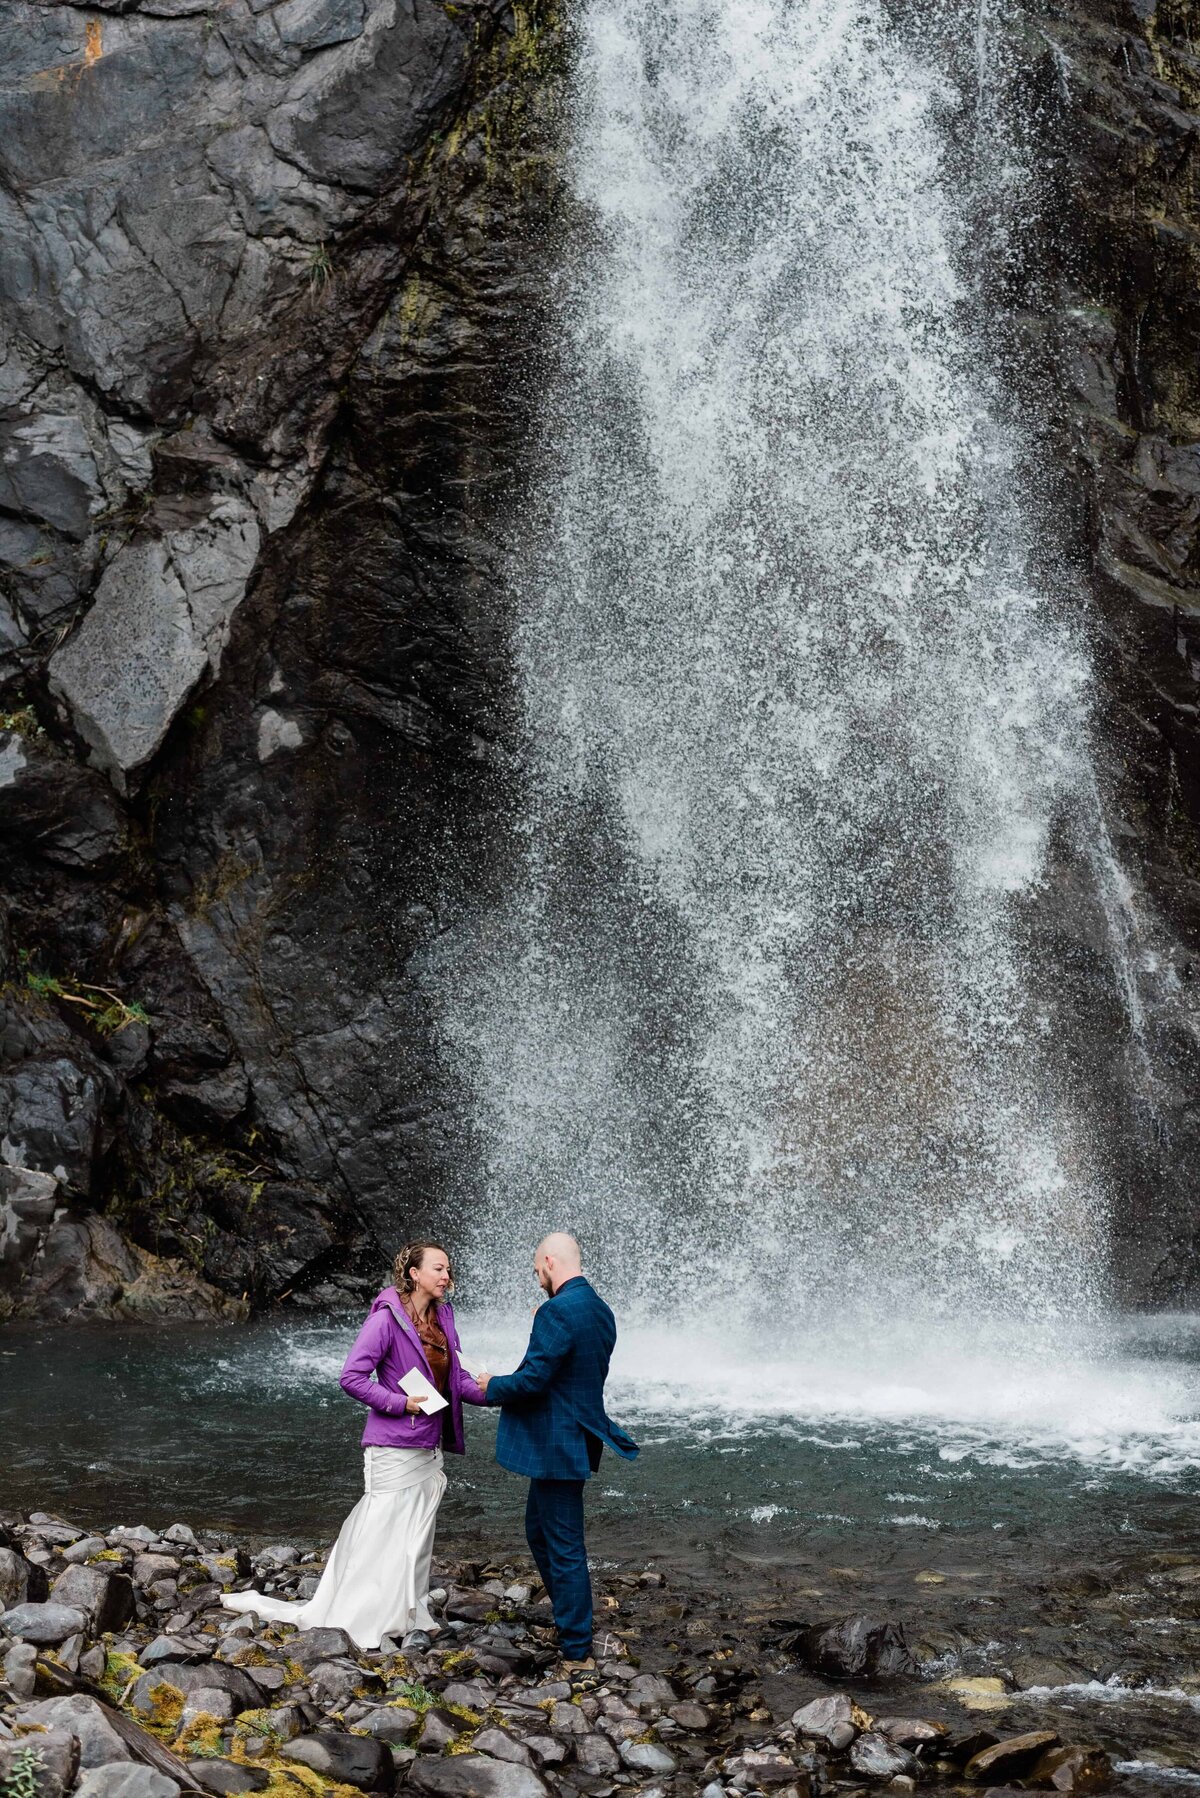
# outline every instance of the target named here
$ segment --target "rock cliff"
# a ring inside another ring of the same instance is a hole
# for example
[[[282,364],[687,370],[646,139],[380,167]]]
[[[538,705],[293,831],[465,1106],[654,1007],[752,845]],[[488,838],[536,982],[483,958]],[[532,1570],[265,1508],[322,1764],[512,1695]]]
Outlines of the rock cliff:
[[[5,921],[0,952],[0,1148],[4,1162],[53,1175],[63,1229],[101,1210],[134,1246],[239,1298],[333,1299],[362,1251],[375,1273],[380,1237],[429,1218],[443,1140],[438,1072],[413,961],[437,932],[446,865],[473,866],[472,835],[504,758],[503,589],[496,518],[522,431],[520,361],[539,307],[538,259],[555,186],[549,143],[559,51],[550,9],[488,0],[125,1],[108,7],[6,5],[0,117],[0,288],[6,329],[0,375],[0,823]],[[0,1280],[0,1306],[46,1309],[28,1251]],[[75,1230],[77,1308],[112,1311],[114,1299]]]
[[[454,1144],[421,970],[462,893],[487,883],[490,821],[504,801],[509,748],[504,517],[517,475],[558,204],[555,126],[564,53],[551,0],[114,0],[92,7],[8,0],[0,83],[0,845],[0,1160],[24,1173],[1,1198],[0,1310],[49,1314],[222,1311],[228,1301],[336,1303],[397,1231],[431,1221]],[[1013,28],[1018,82],[1032,95],[1050,205],[1024,298],[1045,377],[1045,421],[1076,551],[1094,594],[1105,807],[1131,892],[1122,899],[1137,1029],[1095,1061],[1123,1124],[1113,1154],[1128,1295],[1156,1303],[1200,1298],[1200,1235],[1189,1183],[1200,1127],[1194,970],[1200,966],[1200,548],[1199,67],[1188,0],[1081,3],[1028,12]]]

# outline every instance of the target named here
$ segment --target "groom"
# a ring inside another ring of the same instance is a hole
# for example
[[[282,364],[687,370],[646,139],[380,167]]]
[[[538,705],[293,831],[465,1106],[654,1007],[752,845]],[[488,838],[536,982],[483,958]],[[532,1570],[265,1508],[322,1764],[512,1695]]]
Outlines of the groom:
[[[515,1373],[480,1377],[487,1404],[502,1407],[495,1454],[501,1466],[530,1480],[525,1522],[528,1545],[551,1600],[563,1658],[569,1663],[592,1663],[592,1597],[584,1539],[583,1484],[598,1469],[604,1445],[626,1458],[637,1456],[637,1444],[606,1416],[602,1394],[617,1333],[613,1313],[582,1275],[579,1245],[572,1236],[560,1232],[546,1236],[536,1251],[533,1271],[550,1300],[536,1311],[526,1355]]]

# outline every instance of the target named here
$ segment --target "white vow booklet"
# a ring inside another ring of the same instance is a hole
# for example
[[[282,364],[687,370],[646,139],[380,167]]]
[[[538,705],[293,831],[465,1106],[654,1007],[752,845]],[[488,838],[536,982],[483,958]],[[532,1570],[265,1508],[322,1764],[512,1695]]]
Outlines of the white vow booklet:
[[[416,1398],[420,1401],[420,1408],[426,1415],[432,1415],[447,1407],[447,1401],[437,1391],[420,1371],[414,1368],[405,1374],[399,1381],[399,1386],[408,1396]]]

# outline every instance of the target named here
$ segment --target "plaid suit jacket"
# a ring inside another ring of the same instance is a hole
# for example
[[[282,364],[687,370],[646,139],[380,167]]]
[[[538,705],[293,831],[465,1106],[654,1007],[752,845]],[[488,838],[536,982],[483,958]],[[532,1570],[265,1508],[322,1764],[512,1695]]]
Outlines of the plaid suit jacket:
[[[497,1461],[508,1470],[531,1478],[586,1479],[598,1468],[604,1446],[629,1459],[639,1452],[631,1438],[607,1417],[604,1407],[604,1386],[617,1333],[613,1313],[582,1275],[569,1280],[536,1312],[526,1355],[513,1375],[491,1377],[487,1389],[487,1403],[502,1408],[496,1447]]]

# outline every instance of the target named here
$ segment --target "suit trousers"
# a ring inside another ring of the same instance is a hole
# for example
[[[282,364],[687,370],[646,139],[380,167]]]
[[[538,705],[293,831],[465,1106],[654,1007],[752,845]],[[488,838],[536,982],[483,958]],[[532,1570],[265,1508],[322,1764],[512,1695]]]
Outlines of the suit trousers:
[[[532,1479],[530,1483],[525,1518],[526,1538],[541,1578],[550,1596],[562,1654],[569,1659],[584,1659],[592,1653],[592,1594],[584,1540],[583,1479]]]

